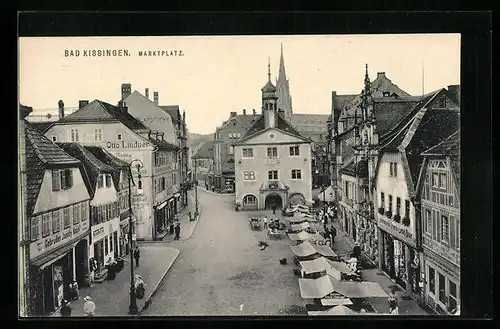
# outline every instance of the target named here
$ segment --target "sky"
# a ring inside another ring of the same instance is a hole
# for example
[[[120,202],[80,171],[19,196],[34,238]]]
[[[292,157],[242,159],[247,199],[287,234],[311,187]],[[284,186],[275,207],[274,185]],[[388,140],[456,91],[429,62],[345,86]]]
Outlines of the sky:
[[[132,89],[144,94],[147,87],[152,100],[154,90],[159,92],[159,105],[178,105],[185,111],[189,132],[210,134],[234,111],[241,113],[243,109],[261,111],[261,89],[267,81],[268,59],[270,59],[272,80],[275,85],[278,72],[281,43],[283,47],[286,72],[289,83],[294,113],[331,114],[331,92],[335,91],[339,94],[357,94],[362,90],[366,63],[372,82],[379,72],[385,72],[389,79],[411,95],[422,95],[422,80],[425,93],[450,85],[460,84],[460,34],[387,34],[383,35],[296,35],[274,36],[206,36],[124,37],[63,37],[19,38],[19,102],[33,108],[36,113],[46,113],[47,109],[56,110],[58,101],[63,100],[66,108],[77,107],[79,100],[100,100],[116,105],[121,96],[121,83],[131,83]],[[127,50],[131,56],[103,57],[83,56],[83,50],[120,49]],[[139,56],[137,52],[149,50],[172,51],[182,52],[183,56],[163,56],[149,57]],[[65,56],[65,51],[80,50],[80,56]]]

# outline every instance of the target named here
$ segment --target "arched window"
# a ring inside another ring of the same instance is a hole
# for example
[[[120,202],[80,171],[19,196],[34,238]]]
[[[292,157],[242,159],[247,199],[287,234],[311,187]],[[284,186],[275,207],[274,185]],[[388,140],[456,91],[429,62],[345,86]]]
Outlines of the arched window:
[[[257,198],[253,195],[246,195],[243,199],[243,203],[245,204],[252,205],[256,205],[257,203]]]

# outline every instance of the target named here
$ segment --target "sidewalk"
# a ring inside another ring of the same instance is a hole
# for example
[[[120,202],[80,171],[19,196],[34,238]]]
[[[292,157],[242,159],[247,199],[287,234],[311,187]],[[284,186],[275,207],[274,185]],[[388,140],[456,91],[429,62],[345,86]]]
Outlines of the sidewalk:
[[[389,294],[392,286],[397,286],[396,297],[398,298],[399,306],[399,315],[431,315],[419,306],[417,301],[413,300],[406,292],[403,288],[398,285],[384,272],[377,268],[373,269],[368,269],[362,270],[362,276],[364,281],[377,282],[386,293]],[[354,243],[348,240],[346,233],[341,230],[339,226],[338,221],[334,220],[332,224],[337,230],[337,235],[334,242],[333,251],[340,253],[353,251]],[[373,305],[378,312],[383,313],[388,313],[388,304],[387,299],[379,298],[368,298],[369,302]]]
[[[123,270],[117,274],[115,280],[105,281],[102,283],[94,283],[92,287],[81,288],[79,292],[79,299],[70,303],[72,310],[72,317],[79,317],[84,316],[83,310],[84,300],[84,296],[91,296],[96,306],[96,317],[103,316],[131,316],[128,314],[130,298],[130,258],[128,254]],[[146,245],[139,242],[139,247],[141,251],[140,266],[134,268],[134,274],[138,274],[142,276],[146,284],[146,291],[144,299],[137,299],[137,305],[140,312],[149,305],[154,294],[158,288],[161,282],[179,255],[179,250],[161,245]],[[60,317],[59,309],[51,316],[56,317]]]
[[[202,191],[209,194],[216,195],[220,195],[224,196],[235,195],[235,193],[224,193],[212,192],[211,190],[207,190],[205,187],[205,182],[203,181],[199,181],[198,186],[199,189],[198,192]]]
[[[190,221],[188,213],[191,212],[191,216],[194,216],[195,210],[195,201],[194,192],[189,192],[188,195],[189,199],[188,206],[184,208],[181,212],[177,214],[179,221],[181,229],[180,234],[180,240],[186,240],[190,238],[193,234],[199,220],[201,213],[201,209],[199,205],[198,209],[200,214],[196,220]],[[167,233],[160,242],[170,242],[174,241],[175,234],[171,234]],[[143,242],[148,243],[149,241],[145,241]],[[156,240],[151,242],[157,242]]]

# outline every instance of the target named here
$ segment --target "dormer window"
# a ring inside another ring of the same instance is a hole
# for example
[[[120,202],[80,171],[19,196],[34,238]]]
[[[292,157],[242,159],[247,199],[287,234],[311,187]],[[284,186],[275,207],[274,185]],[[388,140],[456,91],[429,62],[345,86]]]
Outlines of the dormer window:
[[[103,188],[104,186],[104,179],[103,175],[99,175],[97,181],[97,188]]]
[[[388,92],[383,92],[383,97],[390,97],[390,93]]]
[[[56,136],[52,136],[52,142],[55,142],[53,143],[57,142],[57,137]]]
[[[111,175],[107,174],[109,175],[105,175],[106,185],[106,187],[109,187],[107,188],[111,187],[112,182],[112,178]]]
[[[440,99],[438,105],[439,108],[446,108],[447,105],[446,98],[445,99],[444,97]]]

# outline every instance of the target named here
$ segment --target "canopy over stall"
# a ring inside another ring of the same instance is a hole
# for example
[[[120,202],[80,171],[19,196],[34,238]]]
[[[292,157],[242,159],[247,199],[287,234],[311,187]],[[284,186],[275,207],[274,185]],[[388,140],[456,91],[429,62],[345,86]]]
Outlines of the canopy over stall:
[[[319,254],[323,256],[330,257],[335,257],[337,256],[335,252],[328,246],[322,245],[315,245],[314,247]]]
[[[331,282],[333,290],[349,298],[387,298],[388,294],[384,292],[380,285],[375,282],[358,282],[342,281],[331,279]]]
[[[297,224],[305,222],[308,220],[306,217],[298,217],[296,218],[294,217],[290,218],[287,220],[292,224]]]
[[[313,299],[322,298],[333,292],[333,287],[328,276],[323,276],[317,279],[299,279],[299,286],[302,299],[303,298],[309,299]]]
[[[313,260],[307,261],[300,261],[299,263],[303,270],[305,274],[315,273],[320,272],[326,271],[328,275],[337,280],[341,280],[341,273],[350,273],[352,270],[344,264],[340,262],[335,262],[327,259],[323,257],[318,258]]]
[[[288,237],[289,236],[291,240],[298,241],[304,241],[309,239],[312,235],[304,231],[301,231],[297,233],[288,233]]]
[[[343,305],[338,305],[324,311],[308,311],[308,315],[315,316],[319,316],[324,315],[333,316],[337,315],[342,316],[357,315],[361,314]]]
[[[296,256],[303,257],[309,256],[317,253],[317,250],[308,242],[307,241],[295,246],[290,246],[290,247],[292,251]]]
[[[293,224],[291,225],[291,229],[294,231],[301,231],[306,229],[307,228],[311,227],[311,225],[307,222],[302,222],[304,223],[297,224]]]

